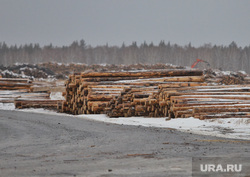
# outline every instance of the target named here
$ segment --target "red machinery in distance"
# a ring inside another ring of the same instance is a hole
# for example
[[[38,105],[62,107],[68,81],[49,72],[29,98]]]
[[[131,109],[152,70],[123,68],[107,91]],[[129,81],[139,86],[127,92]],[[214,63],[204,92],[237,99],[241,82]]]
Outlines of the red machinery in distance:
[[[202,62],[206,63],[209,68],[210,66],[210,64],[206,61],[200,59],[196,59],[196,62],[193,63],[191,67],[192,68],[193,68],[200,62]]]

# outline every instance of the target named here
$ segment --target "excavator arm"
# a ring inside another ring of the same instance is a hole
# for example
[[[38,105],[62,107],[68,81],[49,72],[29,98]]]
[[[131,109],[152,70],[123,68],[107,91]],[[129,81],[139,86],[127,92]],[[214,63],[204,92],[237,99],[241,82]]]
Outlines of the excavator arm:
[[[209,66],[211,65],[206,61],[200,59],[196,59],[196,62],[193,63],[191,67],[192,68],[194,68],[199,62],[203,62],[207,64]]]

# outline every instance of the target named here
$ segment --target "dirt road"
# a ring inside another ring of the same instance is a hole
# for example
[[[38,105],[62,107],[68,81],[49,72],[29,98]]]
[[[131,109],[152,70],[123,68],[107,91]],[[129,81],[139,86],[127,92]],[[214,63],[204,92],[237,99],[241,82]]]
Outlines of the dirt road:
[[[0,110],[0,172],[1,176],[103,176],[191,176],[192,157],[212,156],[215,157],[244,157],[248,155],[250,150],[249,143],[237,140],[237,141],[206,136],[183,133],[172,129],[154,128],[150,128],[139,126],[131,126],[110,124],[66,116],[60,116],[14,111],[6,111]]]

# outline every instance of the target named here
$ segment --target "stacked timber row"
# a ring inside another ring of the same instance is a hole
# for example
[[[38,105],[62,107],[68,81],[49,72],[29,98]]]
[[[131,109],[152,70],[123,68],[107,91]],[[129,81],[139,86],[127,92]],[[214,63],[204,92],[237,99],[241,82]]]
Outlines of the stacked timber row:
[[[124,88],[123,92],[117,97],[113,98],[110,103],[108,107],[108,116],[111,117],[124,117],[139,116],[156,117],[160,117],[163,115],[159,112],[158,99],[157,100],[159,92],[158,87],[159,86],[148,86],[150,87],[131,85],[133,86],[127,87],[129,88]]]
[[[26,90],[30,90],[30,89],[32,85],[31,81],[29,79],[25,79],[15,78],[16,79],[8,78],[0,78],[0,90],[21,90],[25,89]]]
[[[16,108],[18,109],[29,108],[46,108],[57,109],[58,104],[59,100],[50,100],[50,92],[39,91],[33,92],[34,91],[32,82],[28,79],[18,78],[0,78],[0,103],[14,103]]]
[[[207,86],[207,83],[203,82],[177,82],[173,83],[163,84],[159,85],[159,96],[158,98],[159,102],[159,106],[160,110],[162,113],[164,117],[174,117],[170,109],[172,107],[172,103],[170,100],[170,95],[171,93],[175,93],[179,91],[180,90],[188,90],[196,87]]]
[[[24,93],[20,95],[21,96],[14,99],[15,108],[19,109],[32,108],[38,108],[55,109],[55,111],[58,107],[58,103],[62,101],[60,100],[51,100],[50,97],[50,93]]]
[[[131,116],[146,116],[155,117],[164,116],[162,109],[159,104],[160,85],[177,85],[181,86],[182,84],[187,85],[193,84],[200,85],[204,81],[203,72],[199,70],[188,70],[180,69],[182,70],[175,69],[177,70],[159,70],[139,72],[103,72],[81,73],[70,75],[65,84],[66,88],[66,92],[64,93],[65,99],[61,106],[63,112],[74,114],[100,114],[104,113],[109,115],[110,117]]]
[[[48,99],[50,98],[50,94],[48,93],[30,93],[25,90],[13,90],[9,91],[10,90],[6,91],[0,91],[0,103],[13,103],[18,99],[23,99],[21,100],[25,99],[29,100],[38,99]]]
[[[40,108],[53,109],[57,110],[58,108],[58,104],[60,104],[61,100],[57,100],[41,99],[37,98],[35,99],[16,99],[14,103],[16,108],[18,109],[31,108]]]
[[[50,93],[31,93],[31,87],[33,86],[32,82],[28,79],[18,78],[0,78],[0,102],[3,103],[14,103],[17,109],[25,108],[29,108],[33,106],[31,105],[34,105],[34,107],[42,107],[42,105],[40,101],[39,102],[40,99],[45,100],[49,100],[50,96]],[[56,105],[57,107],[57,102]]]
[[[193,116],[193,117],[201,119],[220,118],[242,117],[246,118],[250,118],[250,85],[223,85],[219,86],[198,86],[172,89],[167,87],[163,93],[164,97],[167,101],[166,103],[169,107],[168,112],[168,116],[172,118],[185,118]]]
[[[58,105],[60,105],[61,100],[51,100],[50,97],[50,90],[47,88],[43,89],[39,89],[42,87],[37,87],[34,91],[33,85],[29,79],[15,78],[0,78],[0,103],[14,103],[16,108],[18,109],[29,108],[41,108],[58,109]],[[62,90],[64,89],[62,88],[58,88]]]

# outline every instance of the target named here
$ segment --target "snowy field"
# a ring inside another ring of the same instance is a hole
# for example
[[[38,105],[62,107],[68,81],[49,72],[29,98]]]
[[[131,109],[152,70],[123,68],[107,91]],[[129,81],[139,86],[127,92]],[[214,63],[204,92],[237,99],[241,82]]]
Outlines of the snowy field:
[[[166,122],[166,118],[149,118],[137,117],[123,118],[125,117],[117,118],[110,118],[105,115],[101,114],[95,115],[71,115],[43,109],[25,109],[19,110],[15,109],[14,103],[0,103],[0,109],[4,110],[8,110],[30,112],[34,112],[46,114],[51,115],[61,115],[66,116],[83,119],[86,119],[110,123],[125,125],[130,125],[152,127],[156,127],[165,128],[176,129],[183,132],[198,134],[214,136],[228,138],[241,139],[245,139],[250,140],[250,118],[239,118],[219,119],[201,120],[190,117],[191,118],[182,118],[167,120]],[[56,97],[58,96],[56,93]]]

